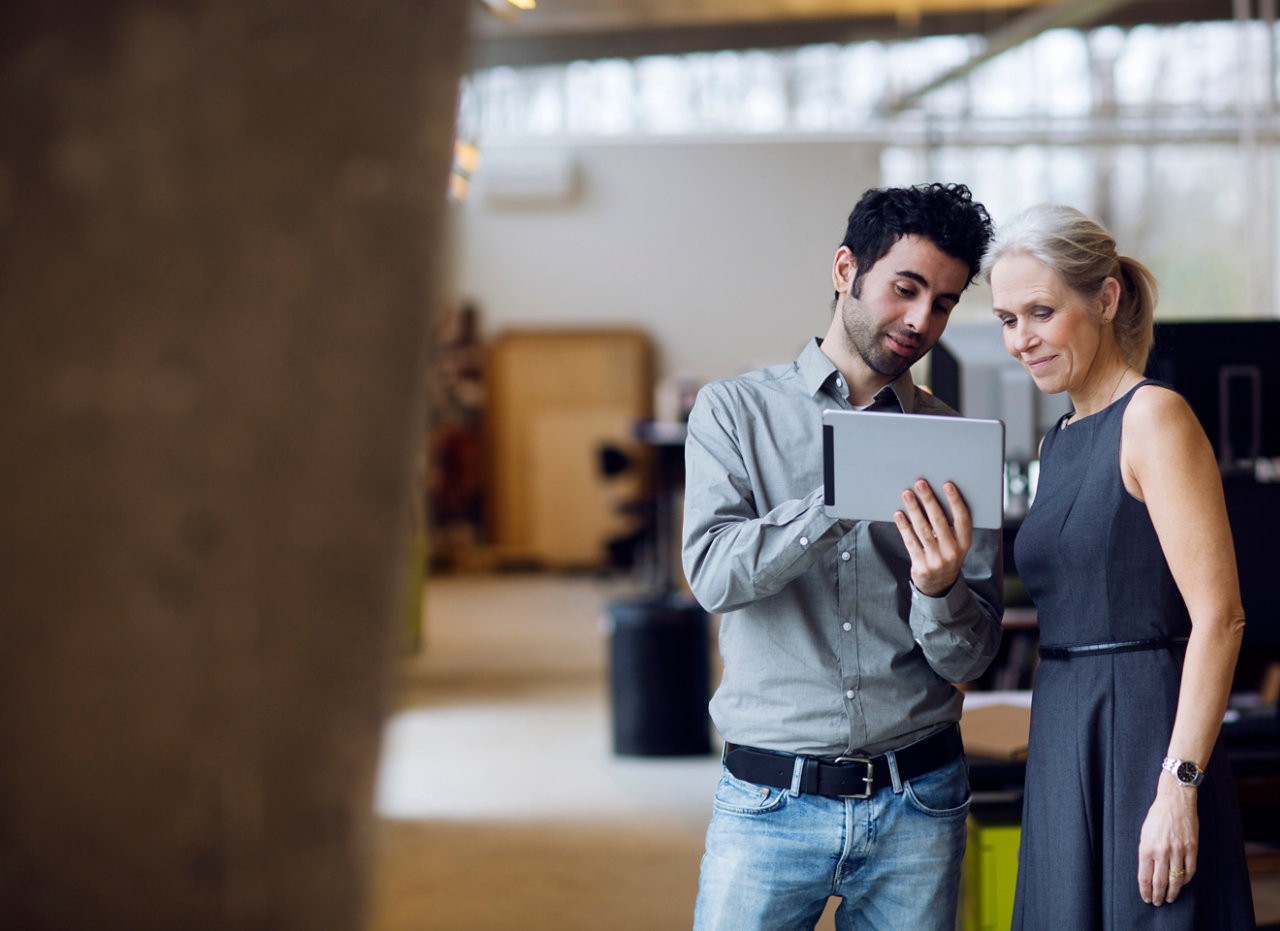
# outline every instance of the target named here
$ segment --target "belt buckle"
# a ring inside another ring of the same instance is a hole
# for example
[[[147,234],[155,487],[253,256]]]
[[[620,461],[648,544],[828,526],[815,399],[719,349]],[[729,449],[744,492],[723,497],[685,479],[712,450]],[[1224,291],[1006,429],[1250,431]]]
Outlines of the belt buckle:
[[[860,763],[866,766],[866,774],[863,780],[866,789],[862,794],[840,795],[836,797],[842,798],[863,799],[869,798],[873,790],[873,763],[870,758],[860,757],[840,756],[835,759],[835,763]]]

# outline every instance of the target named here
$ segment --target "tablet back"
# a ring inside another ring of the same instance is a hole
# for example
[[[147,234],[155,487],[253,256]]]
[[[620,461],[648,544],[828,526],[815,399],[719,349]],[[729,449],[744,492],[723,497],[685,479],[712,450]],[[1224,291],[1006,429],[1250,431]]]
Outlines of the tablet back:
[[[951,518],[942,483],[954,481],[969,508],[975,528],[999,529],[1003,522],[1004,463],[1004,426],[1001,421],[947,416],[830,410],[824,412],[825,505],[829,517],[892,521],[894,512],[903,508],[901,494],[919,478],[926,479]]]

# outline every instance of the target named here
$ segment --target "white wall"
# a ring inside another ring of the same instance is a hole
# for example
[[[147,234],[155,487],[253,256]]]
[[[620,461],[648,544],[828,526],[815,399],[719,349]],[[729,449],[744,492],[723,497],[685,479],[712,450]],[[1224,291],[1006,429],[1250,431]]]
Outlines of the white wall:
[[[862,192],[880,182],[879,148],[836,142],[750,140],[741,142],[655,142],[577,145],[561,148],[488,146],[470,196],[454,214],[453,295],[476,301],[487,336],[507,328],[566,326],[640,326],[651,332],[658,355],[658,376],[684,372],[707,380],[794,357],[807,338],[824,333],[830,318],[832,258],[842,239],[847,215]],[[522,184],[542,191],[529,197],[501,200],[498,189]],[[573,167],[573,181],[565,182],[564,167]]]

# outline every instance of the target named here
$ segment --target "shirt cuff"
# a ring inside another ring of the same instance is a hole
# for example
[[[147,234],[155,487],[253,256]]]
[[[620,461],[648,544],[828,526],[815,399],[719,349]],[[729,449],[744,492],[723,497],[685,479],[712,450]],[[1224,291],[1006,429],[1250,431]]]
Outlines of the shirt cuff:
[[[970,595],[966,580],[961,573],[946,593],[940,596],[931,596],[922,592],[915,586],[914,581],[910,581],[911,595],[913,607],[930,619],[945,620],[955,616],[970,601]]]

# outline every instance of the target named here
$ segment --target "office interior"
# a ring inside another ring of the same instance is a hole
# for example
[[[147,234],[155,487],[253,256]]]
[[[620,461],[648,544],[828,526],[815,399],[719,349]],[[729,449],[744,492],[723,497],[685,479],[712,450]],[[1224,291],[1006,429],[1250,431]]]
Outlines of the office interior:
[[[946,179],[967,182],[998,222],[1036,201],[1063,200],[1099,217],[1162,281],[1155,366],[1193,401],[1221,460],[1249,621],[1226,730],[1245,816],[1259,927],[1280,927],[1280,619],[1264,595],[1275,557],[1266,537],[1280,506],[1277,368],[1278,81],[1275,0],[1152,2],[607,0],[328,4],[198,0],[183,9],[130,0],[106,4],[16,4],[0,15],[0,236],[0,367],[10,443],[0,467],[14,495],[0,580],[12,644],[0,661],[0,926],[32,928],[688,928],[719,756],[702,697],[716,680],[715,621],[690,606],[678,561],[682,420],[702,383],[793,357],[829,320],[829,266],[851,204],[866,187]],[[1016,727],[1034,671],[1035,616],[1010,575],[1006,643],[990,673],[967,686],[966,708],[1004,709],[976,794],[959,928],[1005,927],[1018,794]],[[1008,424],[1006,541],[1035,491],[1034,439],[1058,413],[1002,354],[986,288],[974,284],[918,380],[969,414]]]

